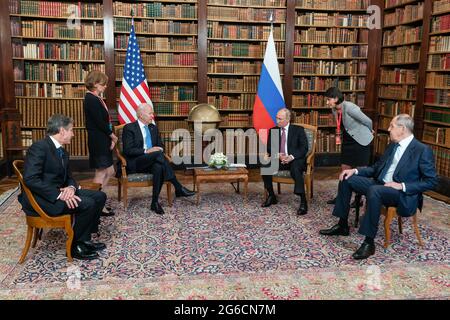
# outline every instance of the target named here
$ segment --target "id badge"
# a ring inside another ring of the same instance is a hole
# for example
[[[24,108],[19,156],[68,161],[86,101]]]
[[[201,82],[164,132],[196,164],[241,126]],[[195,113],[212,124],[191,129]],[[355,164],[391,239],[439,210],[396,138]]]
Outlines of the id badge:
[[[341,136],[340,135],[336,135],[336,145],[341,145]]]

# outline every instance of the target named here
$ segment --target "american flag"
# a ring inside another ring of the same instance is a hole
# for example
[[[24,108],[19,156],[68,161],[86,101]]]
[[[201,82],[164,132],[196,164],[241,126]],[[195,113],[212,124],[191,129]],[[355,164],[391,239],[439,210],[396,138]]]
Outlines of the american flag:
[[[138,105],[144,103],[148,103],[153,106],[150,98],[150,94],[140,53],[139,47],[134,29],[134,25],[132,23],[128,44],[121,90],[118,111],[118,116],[120,124],[133,122],[137,120],[136,113],[135,111]]]

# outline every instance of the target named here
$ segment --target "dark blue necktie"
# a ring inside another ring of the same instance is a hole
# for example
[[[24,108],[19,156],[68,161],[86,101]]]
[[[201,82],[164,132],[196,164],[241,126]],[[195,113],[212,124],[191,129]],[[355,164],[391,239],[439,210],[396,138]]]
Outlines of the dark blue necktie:
[[[152,143],[150,131],[148,126],[146,125],[145,124],[145,129],[146,135],[145,140],[147,148],[148,149],[152,148]]]
[[[63,151],[62,147],[60,147],[56,149],[57,151],[58,156],[62,159],[63,157]]]
[[[385,176],[388,170],[391,165],[395,155],[396,151],[399,146],[399,143],[395,143],[394,147],[393,147],[389,156],[385,163],[383,169],[377,179],[379,182],[384,183],[383,179]]]

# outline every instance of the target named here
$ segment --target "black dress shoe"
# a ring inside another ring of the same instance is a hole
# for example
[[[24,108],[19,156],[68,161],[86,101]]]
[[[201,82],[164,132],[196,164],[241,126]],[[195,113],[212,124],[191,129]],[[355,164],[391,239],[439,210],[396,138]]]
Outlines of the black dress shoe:
[[[188,189],[184,187],[181,188],[181,189],[175,192],[176,197],[189,197],[195,195],[195,192],[191,191]]]
[[[108,213],[107,211],[102,211],[102,212],[100,216],[108,217],[110,216],[114,216],[115,214],[115,213],[112,209],[108,209]]]
[[[366,259],[375,253],[375,244],[371,244],[364,242],[363,242],[359,249],[353,253],[352,257],[357,260]]]
[[[164,214],[164,210],[163,209],[159,203],[160,202],[155,202],[151,204],[151,210],[160,215],[163,215]]]
[[[336,204],[336,198],[329,200],[325,203],[332,205],[332,204]]]
[[[299,208],[297,212],[297,215],[303,215],[307,214],[308,207],[306,201],[305,202],[301,201],[303,202],[301,203]]]
[[[318,232],[322,235],[332,236],[335,235],[349,236],[349,228],[347,227],[343,227],[338,224],[337,224],[332,227],[328,229],[323,229]]]
[[[265,201],[262,205],[262,207],[268,207],[272,205],[272,204],[276,204],[278,203],[277,199],[275,195],[269,195]]]
[[[78,242],[72,246],[71,253],[73,258],[81,260],[91,260],[99,258],[98,254],[94,251],[89,248],[82,242]]]
[[[95,243],[91,241],[83,241],[83,243],[86,247],[92,251],[100,251],[106,249],[106,245],[103,243],[99,242]]]

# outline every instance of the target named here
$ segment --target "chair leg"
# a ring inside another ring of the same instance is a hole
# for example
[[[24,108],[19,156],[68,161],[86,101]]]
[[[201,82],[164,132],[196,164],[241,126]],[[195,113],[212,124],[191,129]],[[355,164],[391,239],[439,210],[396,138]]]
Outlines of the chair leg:
[[[34,248],[36,247],[37,242],[39,235],[41,229],[37,228],[34,228],[33,233],[33,238],[31,247]]]
[[[121,192],[122,190],[122,186],[120,182],[120,180],[118,180],[118,200],[120,203],[122,195],[121,193],[123,192]]]
[[[402,220],[401,216],[398,216],[398,221],[399,233],[402,234],[403,234],[403,229]]]
[[[123,186],[123,204],[125,209],[127,209],[127,195],[128,191],[127,189],[128,187],[126,183],[124,183]]]
[[[419,246],[423,247],[423,241],[422,241],[420,233],[417,222],[417,215],[416,213],[413,217],[413,224],[416,236],[418,240],[419,244]]]
[[[281,188],[280,183],[277,183],[277,189],[279,195],[281,192]]]
[[[65,229],[66,233],[67,231],[68,238],[66,242],[66,252],[67,258],[69,262],[72,262],[73,260],[71,252],[71,249],[73,241],[74,233],[70,222],[66,222]]]
[[[24,249],[23,248],[22,254],[19,260],[19,264],[22,264],[24,261],[27,254],[29,250],[32,238],[33,232],[34,231],[32,227],[28,225],[27,232],[27,236]]]
[[[169,207],[172,207],[173,201],[171,189],[171,183],[167,183],[167,195]]]
[[[385,242],[384,247],[387,249],[390,243],[390,225],[393,217],[392,212],[391,210],[387,209],[386,216],[384,221],[385,235]]]
[[[305,175],[305,184],[307,196],[308,199],[312,199],[311,181],[311,179],[309,175]]]

